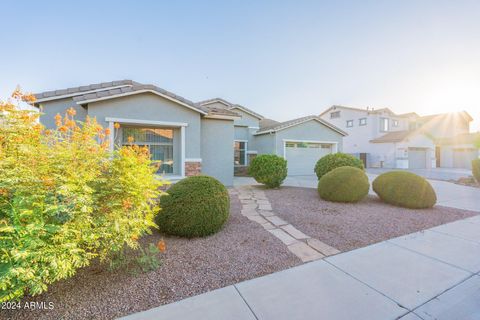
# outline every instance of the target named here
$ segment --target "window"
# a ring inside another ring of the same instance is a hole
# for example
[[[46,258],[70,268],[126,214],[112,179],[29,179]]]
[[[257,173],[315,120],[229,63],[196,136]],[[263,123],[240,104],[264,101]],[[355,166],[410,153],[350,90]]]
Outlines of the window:
[[[129,127],[122,127],[122,144],[126,145],[130,144],[129,137],[133,137],[133,144],[149,147],[151,158],[158,166],[158,172],[170,174],[173,173],[174,160],[173,157],[173,129],[167,128],[151,128]]]
[[[365,126],[367,123],[367,118],[360,118],[359,121],[359,126]]]
[[[380,121],[380,131],[386,132],[384,131],[389,131],[389,119],[387,118],[381,118]]]
[[[246,164],[246,158],[247,142],[245,141],[235,141],[234,144],[234,165],[241,166],[247,165]]]
[[[353,120],[347,120],[346,125],[348,127],[353,127]]]
[[[333,146],[331,144],[327,144],[308,142],[286,142],[285,145],[288,148],[316,148],[329,149]]]
[[[339,118],[340,116],[340,111],[334,111],[336,112],[332,112],[330,115],[331,119],[335,118]]]
[[[398,127],[399,125],[399,121],[397,120],[392,120],[392,126],[394,127]]]

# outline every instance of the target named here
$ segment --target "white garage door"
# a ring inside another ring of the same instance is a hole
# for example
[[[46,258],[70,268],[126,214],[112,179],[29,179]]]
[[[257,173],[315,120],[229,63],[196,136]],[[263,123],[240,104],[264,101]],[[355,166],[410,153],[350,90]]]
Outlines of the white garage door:
[[[333,152],[332,144],[304,142],[285,142],[285,155],[288,167],[288,175],[310,175],[314,174],[314,168],[317,161],[322,157]]]
[[[471,169],[471,162],[478,157],[478,151],[475,149],[455,149],[453,153],[453,163],[455,168],[460,168]]]
[[[408,150],[409,168],[426,168],[427,153],[425,149],[419,148],[409,148]]]

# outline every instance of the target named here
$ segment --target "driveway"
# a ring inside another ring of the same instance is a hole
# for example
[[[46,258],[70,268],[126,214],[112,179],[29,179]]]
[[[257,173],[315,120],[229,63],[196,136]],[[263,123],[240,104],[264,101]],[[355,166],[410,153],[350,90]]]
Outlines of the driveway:
[[[394,170],[402,170],[412,172],[428,179],[437,180],[448,181],[453,180],[457,180],[464,177],[468,177],[472,175],[471,170],[456,168],[444,168],[422,169],[397,169],[375,168],[368,168],[367,171],[369,173],[379,175],[379,174]]]
[[[456,208],[460,209],[476,211],[480,212],[480,188],[469,187],[455,184],[450,182],[428,179],[437,194],[437,205]],[[283,185],[288,186],[311,188],[316,188],[318,181],[316,175],[309,175],[307,176],[290,176],[286,178]],[[253,178],[247,177],[234,177],[234,186],[249,185],[253,185],[257,184]],[[372,172],[368,168],[367,175],[371,183],[377,176],[379,175]],[[369,194],[375,194],[372,189]]]

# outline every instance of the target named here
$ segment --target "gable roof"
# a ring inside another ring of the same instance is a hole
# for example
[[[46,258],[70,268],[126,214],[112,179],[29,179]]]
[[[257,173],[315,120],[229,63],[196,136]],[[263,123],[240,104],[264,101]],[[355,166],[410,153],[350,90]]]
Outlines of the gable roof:
[[[388,108],[382,108],[378,109],[370,108],[361,109],[361,108],[350,107],[339,105],[332,105],[332,106],[328,108],[319,115],[319,117],[323,116],[325,114],[333,110],[340,109],[344,109],[356,111],[361,111],[366,112],[369,114],[375,114],[383,112],[389,112],[394,115],[396,114],[393,111]]]
[[[126,96],[149,92],[178,103],[187,107],[204,115],[208,114],[208,109],[200,106],[196,104],[189,100],[158,87],[154,85],[136,84],[136,85],[100,91],[77,96],[73,97],[73,100],[78,104],[86,104],[94,102],[116,98]]]
[[[259,121],[259,125],[260,129],[262,129],[266,127],[273,126],[274,126],[280,123],[281,122],[276,121],[272,119],[265,118]]]
[[[197,101],[197,105],[204,106],[215,103],[217,102],[222,104],[225,105],[225,108],[230,110],[234,109],[238,109],[259,119],[260,120],[264,119],[265,118],[261,115],[248,108],[241,105],[232,103],[224,99],[220,98],[214,98],[206,100],[198,102]]]
[[[260,135],[264,134],[277,132],[288,128],[302,124],[309,121],[316,121],[343,135],[344,136],[348,135],[346,132],[331,124],[322,119],[319,116],[311,115],[304,117],[298,118],[264,127],[258,131],[253,135]]]
[[[389,132],[385,134],[384,135],[372,140],[369,141],[372,143],[384,143],[401,142],[413,133],[413,131],[403,130],[405,131],[395,131]]]
[[[41,102],[50,101],[67,98],[94,92],[101,91],[109,89],[126,87],[140,84],[131,80],[121,80],[115,81],[105,82],[76,87],[72,87],[64,89],[43,92],[34,94],[36,99],[35,104],[37,104]]]

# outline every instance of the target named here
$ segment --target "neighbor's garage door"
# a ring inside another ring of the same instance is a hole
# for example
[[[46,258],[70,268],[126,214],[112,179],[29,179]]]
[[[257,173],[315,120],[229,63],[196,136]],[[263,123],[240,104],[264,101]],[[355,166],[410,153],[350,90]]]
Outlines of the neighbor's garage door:
[[[477,158],[478,158],[478,151],[475,149],[470,149],[466,148],[468,149],[454,149],[453,154],[453,166],[456,168],[460,168],[471,169],[471,161]]]
[[[302,142],[285,142],[285,154],[287,162],[288,168],[288,175],[310,175],[314,174],[314,168],[317,161],[322,157],[328,154],[332,153],[333,148],[331,144],[312,143]]]
[[[418,168],[426,168],[426,166],[427,154],[426,149],[418,148],[409,148],[408,151],[409,168],[413,169]]]

